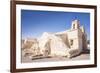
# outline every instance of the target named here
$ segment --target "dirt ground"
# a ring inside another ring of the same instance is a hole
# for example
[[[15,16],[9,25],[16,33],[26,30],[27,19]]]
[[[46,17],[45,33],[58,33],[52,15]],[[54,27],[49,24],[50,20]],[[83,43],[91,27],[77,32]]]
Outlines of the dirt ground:
[[[51,57],[46,58],[36,59],[33,60],[27,57],[22,57],[22,63],[26,63],[39,62],[46,62],[59,61],[65,61],[78,60],[86,60],[90,59],[90,54],[81,54],[77,56],[72,58],[60,57],[53,57],[49,58]]]

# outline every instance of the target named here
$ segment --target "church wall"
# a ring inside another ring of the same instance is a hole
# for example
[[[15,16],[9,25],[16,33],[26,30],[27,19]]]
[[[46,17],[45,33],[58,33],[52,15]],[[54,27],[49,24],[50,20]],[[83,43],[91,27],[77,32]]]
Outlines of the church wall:
[[[81,52],[82,48],[82,45],[83,47],[82,40],[82,32],[78,29],[72,29],[74,30],[70,30],[68,33],[68,37],[70,46],[70,48],[76,49],[80,49]],[[73,40],[73,44],[71,44],[71,40]]]
[[[82,45],[83,47],[82,38],[79,38],[78,41],[78,45],[80,46],[78,46],[80,50],[81,52],[83,48]]]
[[[87,49],[87,39],[84,33],[82,37],[83,43],[83,50]]]
[[[50,45],[51,51],[51,56],[65,56],[66,55],[66,51],[69,49],[62,40],[58,37],[55,39],[52,38],[51,41]]]
[[[76,30],[70,30],[68,33],[68,38],[70,46],[70,48],[77,49],[79,48],[79,44],[78,41],[79,43],[78,38],[78,30],[74,29]],[[71,42],[72,40],[72,44]]]
[[[81,32],[80,28],[78,31],[78,36],[79,40],[78,38],[79,46],[79,48],[82,52],[83,46],[83,42],[82,38],[83,32]]]

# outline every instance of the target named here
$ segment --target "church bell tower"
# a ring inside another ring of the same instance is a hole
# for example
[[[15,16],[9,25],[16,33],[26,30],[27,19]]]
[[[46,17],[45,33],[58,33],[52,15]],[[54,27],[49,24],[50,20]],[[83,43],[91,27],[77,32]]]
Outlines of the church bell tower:
[[[79,29],[80,26],[78,25],[80,25],[79,20],[73,20],[72,23],[71,29]]]

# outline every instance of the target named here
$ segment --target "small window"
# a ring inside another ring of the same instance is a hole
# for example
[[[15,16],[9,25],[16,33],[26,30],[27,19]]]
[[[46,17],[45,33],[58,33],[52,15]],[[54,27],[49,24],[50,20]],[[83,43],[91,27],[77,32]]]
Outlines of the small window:
[[[73,40],[70,40],[70,44],[72,47],[73,43]]]

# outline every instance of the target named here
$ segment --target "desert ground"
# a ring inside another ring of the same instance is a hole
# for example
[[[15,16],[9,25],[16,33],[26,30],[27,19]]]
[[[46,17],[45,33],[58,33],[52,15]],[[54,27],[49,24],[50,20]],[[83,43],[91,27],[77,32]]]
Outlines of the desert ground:
[[[49,57],[43,58],[33,59],[33,60],[27,57],[22,56],[22,63],[26,63],[39,62],[46,62],[59,61],[68,61],[81,60],[86,60],[90,59],[90,54],[88,53],[83,53],[79,55],[71,58],[63,57]]]

